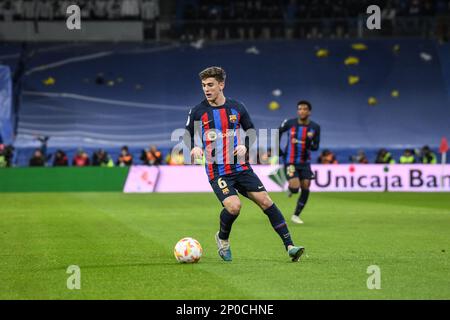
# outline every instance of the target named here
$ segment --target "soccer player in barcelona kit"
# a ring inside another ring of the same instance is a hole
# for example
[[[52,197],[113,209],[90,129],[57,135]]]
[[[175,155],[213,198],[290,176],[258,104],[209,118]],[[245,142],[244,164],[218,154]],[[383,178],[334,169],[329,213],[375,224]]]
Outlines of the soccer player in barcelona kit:
[[[320,139],[320,126],[309,119],[312,108],[311,104],[307,101],[299,101],[297,104],[297,118],[287,119],[283,121],[279,128],[279,132],[280,142],[283,133],[287,132],[287,143],[284,151],[279,151],[284,160],[285,173],[289,183],[289,188],[290,196],[299,192],[299,188],[301,188],[301,192],[297,202],[296,208],[291,218],[294,223],[303,224],[300,215],[306,204],[309,196],[310,181],[315,178],[310,165],[311,155],[311,151],[315,151],[319,149]]]
[[[229,238],[233,223],[239,215],[241,208],[241,203],[237,192],[250,199],[258,205],[268,217],[273,228],[279,234],[292,261],[298,261],[304,251],[303,247],[294,245],[284,218],[280,211],[270,198],[261,181],[253,171],[249,163],[245,158],[248,148],[243,144],[238,143],[238,132],[241,128],[245,131],[255,128],[246,109],[242,103],[225,97],[224,91],[226,75],[224,69],[217,67],[210,67],[199,73],[204,94],[206,99],[189,111],[186,128],[185,144],[190,144],[191,156],[194,160],[202,159],[205,154],[206,161],[205,167],[208,178],[212,188],[223,207],[220,216],[220,227],[215,237],[220,257],[225,261],[231,261],[232,257]],[[201,145],[195,146],[194,142],[195,135],[201,139]]]

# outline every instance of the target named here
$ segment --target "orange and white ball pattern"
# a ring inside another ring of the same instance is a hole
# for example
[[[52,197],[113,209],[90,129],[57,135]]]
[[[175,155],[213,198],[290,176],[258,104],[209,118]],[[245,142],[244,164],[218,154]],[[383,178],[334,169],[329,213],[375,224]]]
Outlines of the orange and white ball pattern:
[[[174,249],[174,255],[178,262],[183,263],[195,263],[199,261],[202,255],[203,251],[202,247],[198,241],[190,237],[186,237],[178,241]]]

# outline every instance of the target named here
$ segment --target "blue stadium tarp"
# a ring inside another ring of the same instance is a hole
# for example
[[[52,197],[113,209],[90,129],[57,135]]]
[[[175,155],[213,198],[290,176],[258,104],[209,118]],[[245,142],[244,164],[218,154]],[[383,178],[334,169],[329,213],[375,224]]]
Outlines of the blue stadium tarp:
[[[123,145],[138,149],[154,144],[162,148],[170,148],[175,142],[171,141],[171,133],[178,128],[183,128],[189,108],[203,99],[198,72],[207,66],[216,65],[224,67],[227,72],[226,96],[245,102],[257,128],[277,128],[284,118],[295,117],[296,101],[306,99],[313,103],[313,119],[322,126],[322,148],[355,150],[359,148],[374,149],[385,147],[398,150],[426,145],[436,148],[443,136],[450,137],[450,91],[449,44],[442,45],[432,40],[408,39],[355,41],[345,40],[266,41],[207,44],[201,50],[186,44],[80,44],[38,45],[27,60],[15,148],[31,148],[37,146],[36,135],[50,135],[49,148],[105,148],[116,149]],[[348,66],[343,62],[350,56],[359,57],[359,64]],[[360,41],[367,45],[367,50],[357,51],[351,45]],[[329,51],[328,57],[318,58],[315,53],[321,48]],[[280,108],[273,112],[267,107],[271,101],[279,102]],[[352,86],[348,82],[348,76],[358,76],[360,81]],[[368,97],[375,97],[378,104],[368,105]],[[394,90],[399,93],[396,98],[391,95]],[[272,94],[278,88],[281,95]]]
[[[12,144],[14,139],[14,113],[12,109],[12,91],[11,76],[9,67],[7,66],[0,65],[0,131],[1,141],[6,144]]]

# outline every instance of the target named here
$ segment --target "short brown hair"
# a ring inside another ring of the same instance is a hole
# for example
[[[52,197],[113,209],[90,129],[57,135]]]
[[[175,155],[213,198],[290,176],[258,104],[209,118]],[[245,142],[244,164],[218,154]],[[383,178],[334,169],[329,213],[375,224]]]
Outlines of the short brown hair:
[[[204,80],[208,78],[214,78],[219,82],[224,82],[226,78],[226,75],[225,70],[220,67],[212,66],[214,67],[209,67],[205,69],[199,73],[199,76],[201,80]]]

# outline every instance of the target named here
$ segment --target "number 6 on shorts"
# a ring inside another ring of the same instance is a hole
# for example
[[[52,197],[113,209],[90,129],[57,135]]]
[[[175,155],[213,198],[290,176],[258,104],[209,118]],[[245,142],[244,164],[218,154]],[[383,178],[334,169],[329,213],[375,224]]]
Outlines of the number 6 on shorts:
[[[219,178],[217,182],[219,187],[222,189],[226,188],[227,186],[226,180],[225,182],[223,179],[224,178]]]

